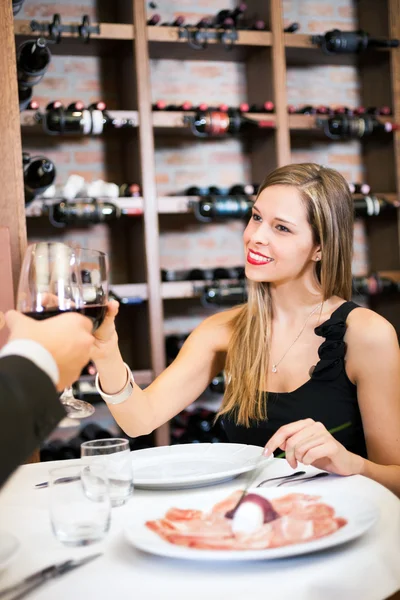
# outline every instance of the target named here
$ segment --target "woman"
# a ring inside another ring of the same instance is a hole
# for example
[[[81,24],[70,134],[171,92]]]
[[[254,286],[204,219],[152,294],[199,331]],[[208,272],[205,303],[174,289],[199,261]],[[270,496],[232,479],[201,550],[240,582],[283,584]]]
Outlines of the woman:
[[[129,372],[121,359],[114,323],[118,303],[110,303],[108,316],[96,335],[94,358],[98,371],[100,388],[106,401],[121,403],[109,406],[115,418],[128,435],[133,437],[151,432],[192,403],[204,390],[215,375],[225,368],[227,387],[220,412],[230,441],[265,445],[266,456],[279,448],[285,451],[288,462],[294,469],[299,461],[340,475],[363,474],[381,483],[400,496],[400,370],[398,341],[393,327],[381,316],[351,302],[351,262],[353,235],[353,204],[346,180],[334,170],[309,163],[282,167],[269,174],[260,189],[244,237],[249,297],[246,304],[209,317],[191,333],[174,362],[144,391],[129,382]],[[352,425],[333,436],[327,431],[348,422]]]

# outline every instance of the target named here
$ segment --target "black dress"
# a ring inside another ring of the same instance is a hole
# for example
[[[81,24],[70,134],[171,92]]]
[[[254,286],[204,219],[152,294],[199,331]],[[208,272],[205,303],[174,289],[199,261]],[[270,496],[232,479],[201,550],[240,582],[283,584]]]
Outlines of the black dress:
[[[270,438],[281,426],[301,419],[310,418],[323,423],[328,430],[350,421],[352,425],[333,436],[350,451],[367,458],[367,453],[357,395],[357,388],[349,379],[346,373],[344,361],[346,346],[343,340],[345,334],[347,315],[359,305],[352,302],[346,302],[333,312],[330,318],[314,330],[316,335],[326,338],[317,351],[320,359],[307,382],[292,392],[284,393],[268,393],[267,410],[268,419],[260,422],[255,421],[248,427],[236,424],[233,414],[223,415],[222,420],[223,426],[230,442],[264,446]]]

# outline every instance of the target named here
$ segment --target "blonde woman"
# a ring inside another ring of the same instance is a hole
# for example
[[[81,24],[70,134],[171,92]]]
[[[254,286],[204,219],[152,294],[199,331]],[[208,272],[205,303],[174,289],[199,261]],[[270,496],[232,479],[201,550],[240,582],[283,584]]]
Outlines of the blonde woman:
[[[248,303],[207,318],[188,338],[175,361],[144,392],[134,383],[120,355],[114,321],[118,308],[117,302],[110,303],[107,319],[96,333],[94,356],[99,375],[98,386],[114,417],[127,434],[134,437],[151,432],[188,406],[201,394],[216,374],[225,368],[227,384],[220,414],[230,441],[265,446],[265,455],[281,449],[292,467],[301,462],[341,475],[362,474],[383,484],[400,497],[400,366],[397,336],[391,324],[373,311],[359,307],[351,301],[351,265],[353,234],[353,204],[346,181],[337,171],[310,163],[281,167],[267,176],[260,189],[243,237],[249,293]],[[329,430],[348,422],[352,425],[332,436]]]

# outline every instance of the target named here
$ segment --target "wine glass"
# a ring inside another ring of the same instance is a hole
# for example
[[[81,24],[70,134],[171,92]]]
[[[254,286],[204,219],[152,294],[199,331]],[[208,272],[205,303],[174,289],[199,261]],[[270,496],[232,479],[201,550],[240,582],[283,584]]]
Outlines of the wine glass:
[[[23,263],[18,288],[17,309],[38,321],[70,311],[76,311],[92,319],[94,331],[100,325],[106,314],[108,297],[107,266],[107,258],[105,254],[97,251],[71,247],[59,242],[40,242],[28,246]],[[65,389],[60,399],[70,418],[83,418],[93,414],[94,408],[91,404],[74,398],[71,387]]]

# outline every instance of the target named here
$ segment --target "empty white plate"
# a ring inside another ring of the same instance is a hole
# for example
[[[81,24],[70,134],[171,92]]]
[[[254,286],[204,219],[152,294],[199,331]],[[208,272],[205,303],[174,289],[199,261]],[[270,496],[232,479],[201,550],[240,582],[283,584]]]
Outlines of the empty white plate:
[[[203,443],[199,444],[187,444],[149,448],[132,452],[134,486],[138,488],[155,489],[175,489],[197,487],[222,482],[254,469],[259,466],[264,467],[264,460],[260,465],[258,461],[263,449],[259,446],[241,444],[219,443]],[[265,462],[269,461],[271,457],[267,457]]]

